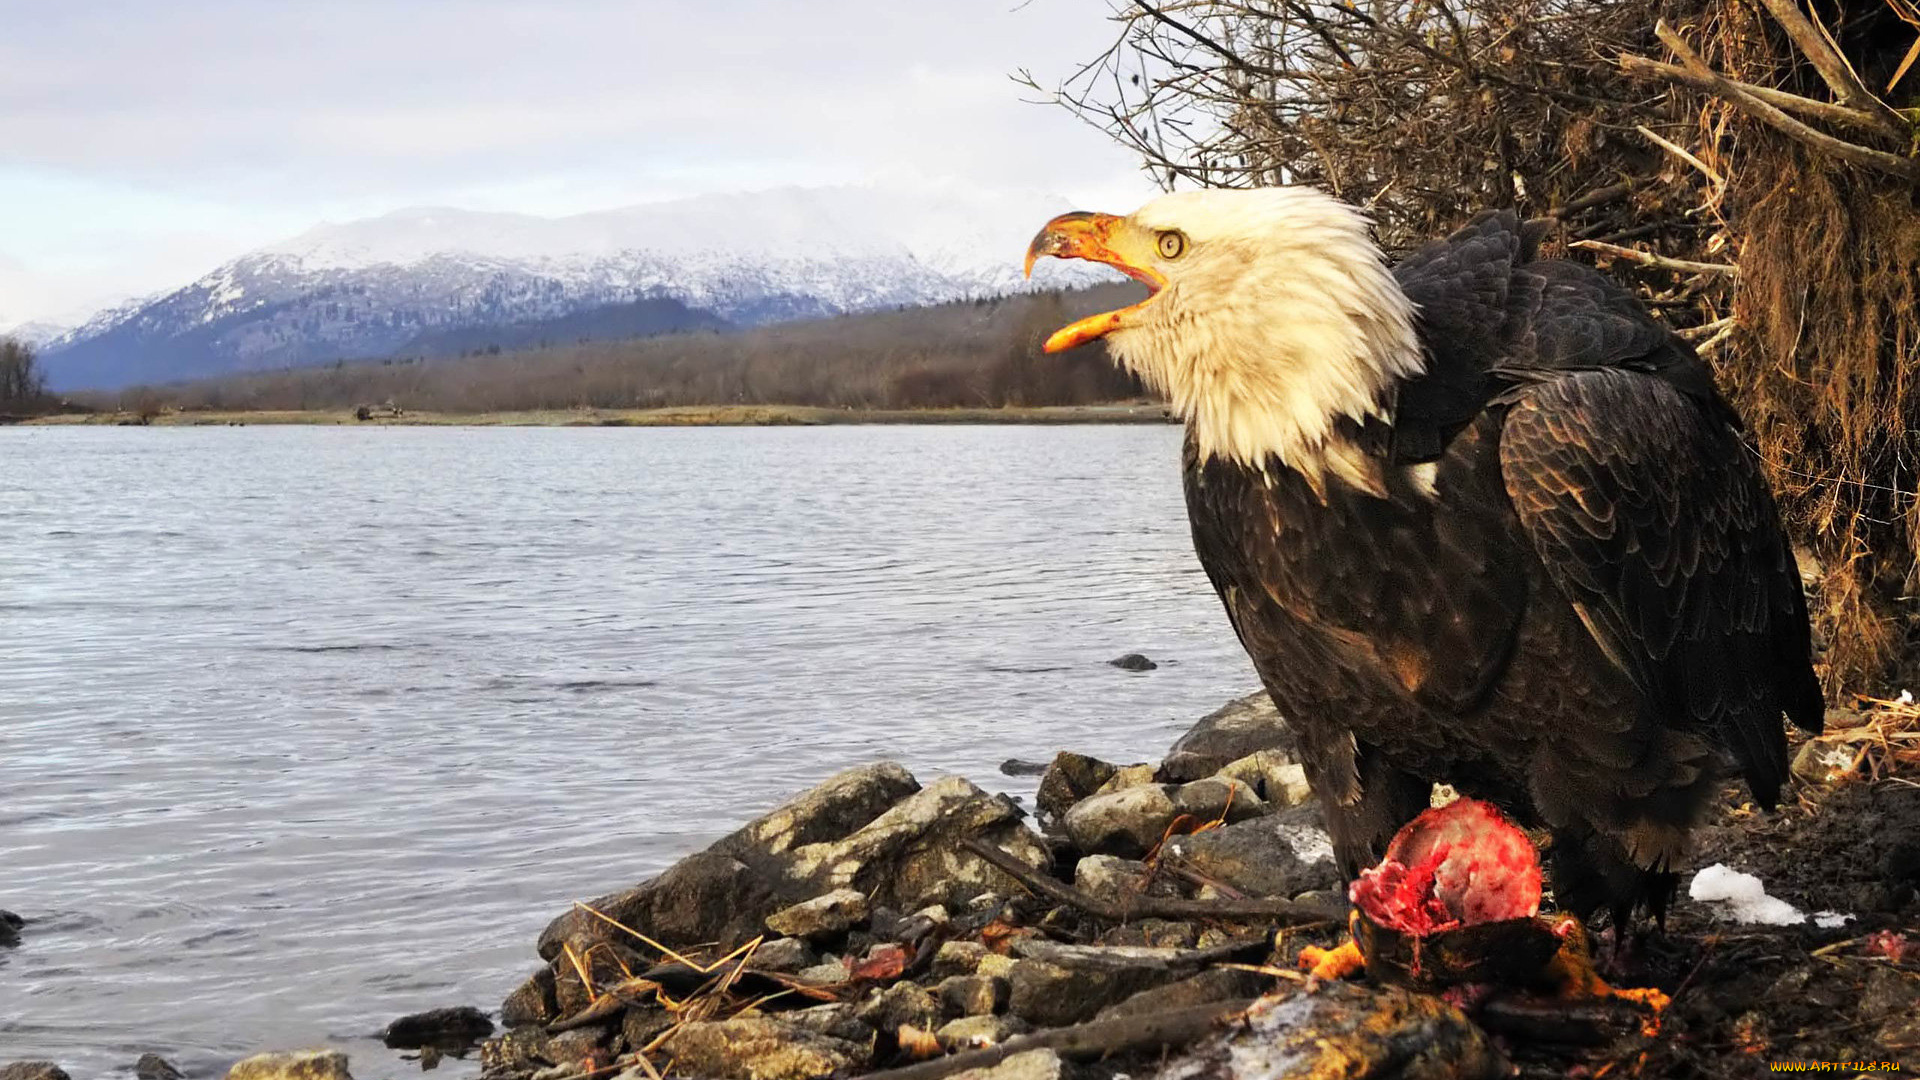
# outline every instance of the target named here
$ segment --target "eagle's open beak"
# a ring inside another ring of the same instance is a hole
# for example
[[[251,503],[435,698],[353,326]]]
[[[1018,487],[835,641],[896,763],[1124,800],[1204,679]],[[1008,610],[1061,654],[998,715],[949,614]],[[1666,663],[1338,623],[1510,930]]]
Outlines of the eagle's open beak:
[[[1139,309],[1166,284],[1166,279],[1146,263],[1147,259],[1131,259],[1125,254],[1138,244],[1124,220],[1114,215],[1076,211],[1053,218],[1035,236],[1026,252],[1024,272],[1030,278],[1034,263],[1041,257],[1075,258],[1108,264],[1148,286],[1149,299],[1124,308],[1081,319],[1052,334],[1044,343],[1044,352],[1056,353],[1102,337],[1120,327],[1125,316]]]

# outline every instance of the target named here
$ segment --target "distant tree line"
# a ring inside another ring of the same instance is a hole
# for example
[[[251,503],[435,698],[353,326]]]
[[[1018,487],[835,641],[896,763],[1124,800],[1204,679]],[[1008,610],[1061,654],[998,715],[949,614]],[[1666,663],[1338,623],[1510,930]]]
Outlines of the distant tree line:
[[[10,337],[0,339],[0,414],[16,414],[42,411],[50,403],[45,391],[44,376],[38,367],[36,355],[31,346]]]
[[[643,408],[704,405],[792,405],[859,408],[981,407],[1093,404],[1145,396],[1139,382],[1110,364],[1099,345],[1049,357],[1039,350],[1047,335],[1077,318],[1137,300],[1134,286],[1118,285],[1073,292],[1050,292],[776,325],[738,333],[692,332],[613,342],[583,342],[529,350],[481,350],[462,358],[364,361],[237,375],[157,387],[136,387],[94,402],[119,409],[157,401],[166,407],[190,410],[272,410],[351,409],[370,402],[394,402],[410,411],[479,412],[579,408]]]

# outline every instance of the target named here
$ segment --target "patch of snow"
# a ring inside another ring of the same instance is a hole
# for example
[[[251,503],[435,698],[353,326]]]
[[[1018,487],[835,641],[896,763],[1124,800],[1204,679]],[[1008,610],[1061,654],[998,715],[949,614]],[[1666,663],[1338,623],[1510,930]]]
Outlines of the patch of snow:
[[[1689,898],[1697,902],[1720,904],[1728,917],[1742,924],[1783,926],[1804,924],[1809,917],[1786,901],[1770,896],[1758,876],[1731,869],[1723,864],[1715,864],[1697,872],[1689,888]],[[1822,928],[1835,928],[1852,919],[1852,915],[1823,910],[1812,917],[1815,924]]]

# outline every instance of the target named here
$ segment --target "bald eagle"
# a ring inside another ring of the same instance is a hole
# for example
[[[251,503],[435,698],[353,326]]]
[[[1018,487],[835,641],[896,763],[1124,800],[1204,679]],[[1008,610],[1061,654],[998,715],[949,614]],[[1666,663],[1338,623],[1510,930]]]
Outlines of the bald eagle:
[[[1309,782],[1323,804],[1341,868],[1349,878],[1378,860],[1392,835],[1428,803],[1433,782],[1448,783],[1550,833],[1549,868],[1559,905],[1584,917],[1604,907],[1620,926],[1641,911],[1663,915],[1693,826],[1732,765],[1761,804],[1774,806],[1787,769],[1783,716],[1818,733],[1825,708],[1812,665],[1805,595],[1770,492],[1704,362],[1625,290],[1593,268],[1535,256],[1533,235],[1512,212],[1490,212],[1388,268],[1360,212],[1313,188],[1285,188],[1170,193],[1125,216],[1074,212],[1048,222],[1026,254],[1106,262],[1148,286],[1145,301],[1076,322],[1047,339],[1048,353],[1103,338],[1112,358],[1166,396],[1185,423],[1184,484],[1195,549],[1266,689],[1297,731]]]

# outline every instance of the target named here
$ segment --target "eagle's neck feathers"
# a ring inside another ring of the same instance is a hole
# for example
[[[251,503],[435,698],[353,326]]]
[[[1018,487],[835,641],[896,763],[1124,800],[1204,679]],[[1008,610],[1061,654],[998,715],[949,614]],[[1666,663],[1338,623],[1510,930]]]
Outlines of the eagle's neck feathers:
[[[1425,369],[1411,303],[1392,276],[1358,212],[1323,196],[1277,207],[1276,220],[1250,232],[1248,241],[1201,241],[1193,255],[1206,263],[1189,265],[1142,311],[1146,318],[1110,336],[1110,346],[1121,363],[1167,397],[1192,428],[1201,459],[1223,458],[1260,472],[1282,467],[1300,472],[1319,491],[1329,479],[1377,493],[1383,490],[1380,461],[1338,434],[1343,421],[1391,420],[1396,387]]]

